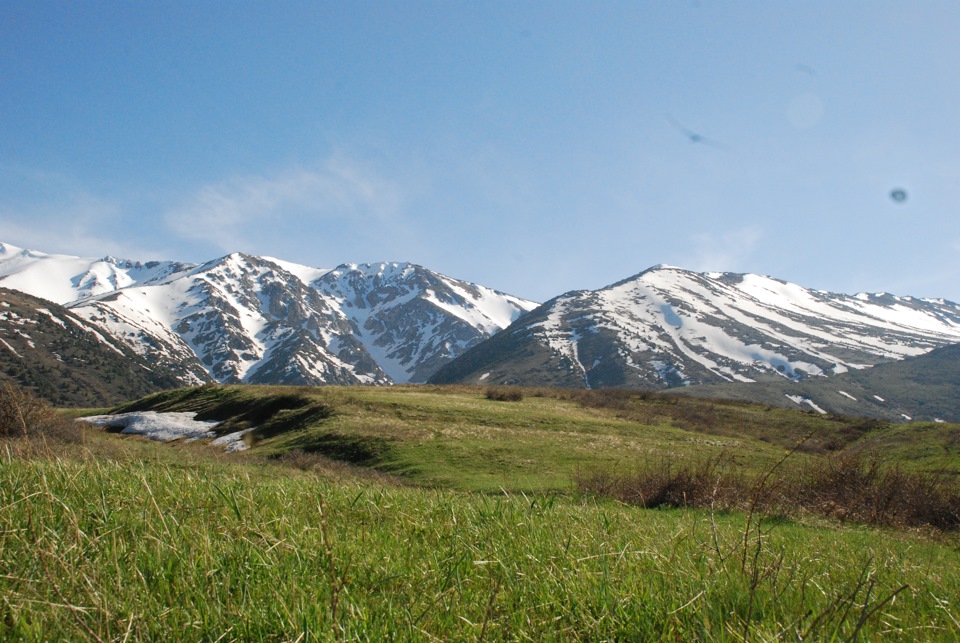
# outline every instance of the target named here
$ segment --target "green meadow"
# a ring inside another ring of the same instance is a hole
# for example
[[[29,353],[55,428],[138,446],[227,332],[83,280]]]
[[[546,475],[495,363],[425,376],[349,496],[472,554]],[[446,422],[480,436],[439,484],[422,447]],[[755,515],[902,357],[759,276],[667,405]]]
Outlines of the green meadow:
[[[960,638],[960,543],[953,528],[861,523],[838,514],[765,502],[785,475],[827,464],[846,454],[892,452],[910,475],[932,475],[953,490],[955,465],[949,438],[956,426],[926,427],[897,426],[762,407],[638,394],[528,390],[511,400],[467,387],[323,388],[207,387],[164,392],[116,410],[188,410],[222,422],[221,433],[250,428],[248,451],[230,454],[203,442],[163,444],[91,428],[35,428],[0,440],[0,639],[89,641],[532,640],[955,640]],[[585,487],[582,480],[597,472],[625,477],[644,471],[676,471],[707,460],[721,462],[747,484],[739,503],[673,502],[654,509]]]

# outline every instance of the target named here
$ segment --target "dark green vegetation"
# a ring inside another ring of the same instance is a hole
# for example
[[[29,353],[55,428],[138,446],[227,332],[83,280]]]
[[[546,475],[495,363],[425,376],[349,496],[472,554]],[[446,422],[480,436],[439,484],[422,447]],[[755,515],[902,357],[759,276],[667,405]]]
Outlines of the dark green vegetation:
[[[588,472],[656,471],[716,459],[762,491],[775,488],[782,469],[880,450],[894,451],[919,474],[957,463],[939,429],[956,434],[955,425],[896,426],[780,409],[652,394],[526,389],[506,400],[487,399],[487,389],[463,387],[331,388],[209,387],[157,394],[120,409],[191,410],[226,422],[222,432],[253,428],[253,449],[231,456],[203,444],[161,444],[87,428],[63,443],[41,426],[35,439],[12,437],[0,441],[0,638],[35,640],[824,640],[954,640],[960,637],[960,559],[955,532],[868,527],[806,511],[786,515],[747,496],[746,510],[690,507],[647,509],[574,490]],[[939,459],[906,460],[929,451],[943,452]]]
[[[960,396],[960,345],[949,345],[925,354],[827,378],[813,378],[798,382],[784,380],[771,382],[716,384],[674,389],[674,392],[701,397],[733,399],[798,408],[786,395],[799,396],[813,400],[820,408],[830,412],[874,417],[896,422],[904,422],[909,418],[915,420],[931,420],[938,418],[951,422],[960,422],[960,405],[956,404]]]
[[[55,404],[63,406],[105,406],[136,398],[161,389],[177,386],[179,381],[175,375],[149,362],[124,345],[117,343],[112,349],[95,337],[93,327],[62,306],[15,291],[0,288],[0,383],[9,383],[22,387]]]

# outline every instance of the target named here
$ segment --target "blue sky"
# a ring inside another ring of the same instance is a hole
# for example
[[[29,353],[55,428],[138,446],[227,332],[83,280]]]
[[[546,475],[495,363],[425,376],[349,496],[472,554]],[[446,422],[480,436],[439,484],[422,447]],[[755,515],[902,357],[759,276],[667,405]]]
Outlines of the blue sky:
[[[326,268],[343,262],[412,261],[443,273],[541,301],[572,289],[603,287],[660,262],[696,269],[762,273],[828,291],[877,291],[960,300],[960,2],[674,0],[619,2],[283,2],[92,2],[0,1],[0,240],[48,252],[201,262],[237,250]],[[906,202],[889,198],[895,187],[907,191]]]

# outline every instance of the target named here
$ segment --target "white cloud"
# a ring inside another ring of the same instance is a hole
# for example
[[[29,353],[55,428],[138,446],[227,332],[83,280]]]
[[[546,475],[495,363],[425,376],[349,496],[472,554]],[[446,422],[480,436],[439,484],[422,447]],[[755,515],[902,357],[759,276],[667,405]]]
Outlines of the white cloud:
[[[693,255],[683,265],[698,271],[739,271],[745,269],[745,264],[753,254],[763,236],[762,230],[756,226],[747,226],[742,228],[717,234],[702,233],[693,236]]]
[[[227,251],[256,247],[254,241],[274,228],[308,227],[312,224],[333,222],[357,224],[381,223],[390,219],[400,211],[403,199],[396,183],[383,178],[370,168],[340,156],[332,156],[315,169],[292,168],[271,176],[247,176],[234,178],[200,188],[185,204],[166,215],[166,223],[177,234],[186,239],[205,241]]]

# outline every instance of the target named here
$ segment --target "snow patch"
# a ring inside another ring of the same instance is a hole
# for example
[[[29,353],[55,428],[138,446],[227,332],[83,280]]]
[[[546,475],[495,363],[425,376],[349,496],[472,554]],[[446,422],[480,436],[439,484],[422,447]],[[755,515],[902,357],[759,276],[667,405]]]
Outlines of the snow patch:
[[[38,308],[36,311],[47,316],[55,323],[65,329],[67,328],[66,323],[58,317],[54,316],[52,312],[45,308]]]
[[[120,433],[142,435],[150,439],[160,441],[171,441],[183,438],[187,441],[215,437],[213,430],[219,423],[218,421],[198,421],[194,419],[197,414],[190,412],[180,412],[160,413],[153,411],[146,411],[111,415],[92,416],[79,419],[101,427],[122,427]]]
[[[821,414],[826,414],[828,413],[816,404],[809,398],[806,398],[802,401],[807,404],[816,411]]]
[[[854,401],[858,401],[857,398],[846,392],[841,390],[836,391],[841,395],[846,397]]]
[[[1,338],[0,337],[0,342],[15,355],[19,358],[23,359],[23,358],[11,345]]]
[[[810,399],[799,395],[795,395],[785,394],[785,398],[786,397],[798,405],[807,404],[816,411],[822,414],[826,414],[828,413],[816,404]]]
[[[224,435],[213,440],[211,444],[217,446],[224,446],[227,453],[242,451],[249,449],[248,444],[243,437],[254,429],[243,430]]]
[[[277,258],[266,256],[261,258],[277,265],[287,272],[291,273],[302,281],[305,285],[309,285],[316,280],[331,272],[331,269],[314,268],[309,266],[285,261]]]
[[[887,401],[883,398],[877,395],[873,395],[873,397],[877,400],[881,402],[885,402]]]

